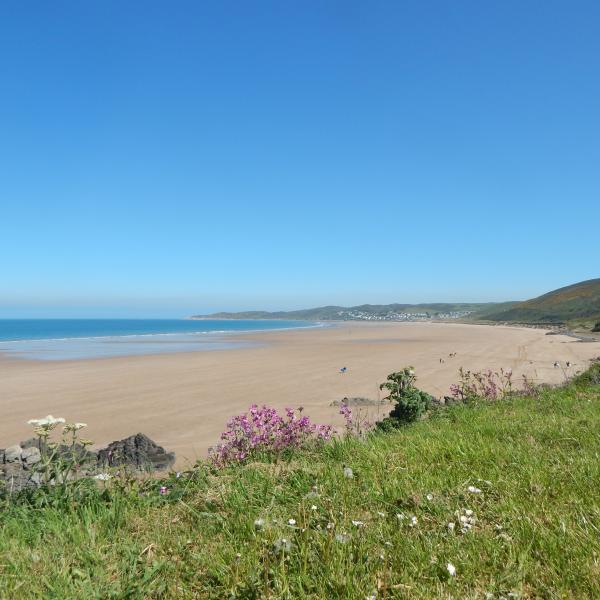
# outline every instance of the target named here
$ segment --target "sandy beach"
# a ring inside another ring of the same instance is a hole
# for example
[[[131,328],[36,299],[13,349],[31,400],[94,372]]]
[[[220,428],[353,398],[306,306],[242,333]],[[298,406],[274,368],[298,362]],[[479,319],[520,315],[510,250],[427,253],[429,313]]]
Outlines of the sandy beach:
[[[450,384],[457,381],[457,369],[513,368],[517,382],[523,372],[537,381],[557,383],[564,379],[563,370],[552,367],[555,360],[572,363],[570,374],[585,369],[590,359],[600,355],[600,342],[582,343],[573,338],[560,335],[547,335],[545,330],[462,324],[345,322],[328,328],[270,332],[239,336],[256,342],[256,346],[240,349],[71,361],[37,361],[0,358],[0,397],[4,405],[4,416],[0,423],[0,446],[5,447],[29,437],[31,432],[26,420],[49,414],[88,423],[87,435],[99,445],[142,431],[168,449],[176,452],[180,466],[205,455],[209,446],[215,444],[229,417],[244,411],[253,403],[263,403],[283,408],[303,406],[307,414],[317,422],[340,424],[338,410],[330,404],[346,396],[380,397],[378,386],[390,372],[407,365],[415,366],[419,386],[436,396],[447,395]],[[340,367],[348,367],[345,374],[339,373]]]

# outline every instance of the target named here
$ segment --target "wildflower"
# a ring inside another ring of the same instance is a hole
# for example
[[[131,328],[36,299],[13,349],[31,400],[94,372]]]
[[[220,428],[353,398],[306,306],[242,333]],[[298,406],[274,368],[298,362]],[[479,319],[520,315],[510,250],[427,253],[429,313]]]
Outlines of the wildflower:
[[[94,479],[102,481],[108,481],[111,477],[112,476],[106,473],[101,473],[94,476]]]
[[[433,494],[430,493],[426,495],[426,499],[429,501],[432,501],[434,497]]]
[[[168,488],[165,486],[161,486],[159,492],[162,495],[166,495],[168,492]]]
[[[181,478],[182,474],[182,473],[178,471],[177,473],[176,471],[176,477],[177,479]]]
[[[471,530],[475,523],[476,523],[476,519],[474,515],[472,510],[468,509],[462,509],[462,511],[454,513],[457,515],[459,523],[461,527],[461,533],[466,533]]]
[[[357,527],[361,527],[364,526],[364,522],[359,520],[351,520],[352,524]]]
[[[404,514],[403,513],[400,513],[396,514],[397,519],[401,521],[405,519],[406,518]]]
[[[333,523],[329,522],[328,522],[326,527],[328,530],[333,529],[334,525]]]
[[[479,494],[483,491],[482,490],[474,486],[470,485],[467,489],[470,493]]]
[[[341,533],[339,533],[335,535],[335,540],[340,543],[344,544],[348,542],[350,538],[348,535]]]
[[[378,511],[377,514],[379,517],[384,518],[386,515],[386,513],[381,511]]]
[[[447,526],[448,530],[450,531],[454,531],[455,527],[455,523],[453,522],[449,522]]]
[[[456,569],[454,565],[452,563],[448,562],[446,567],[448,572],[451,577],[454,577],[456,574]]]
[[[47,415],[47,416],[41,419],[32,419],[27,422],[30,425],[37,427],[48,428],[52,428],[58,424],[62,424],[66,422],[64,418],[56,418],[51,415]]]
[[[316,505],[312,505],[311,508],[312,511],[317,511],[317,507]]]
[[[273,545],[273,552],[280,554],[287,554],[291,551],[292,547],[291,541],[284,538],[282,538],[275,541]]]
[[[254,528],[257,530],[262,530],[264,527],[265,523],[264,519],[260,518],[259,518],[254,521]]]
[[[417,518],[416,516],[412,516],[410,519],[409,526],[412,527],[416,526],[418,522]]]
[[[352,468],[348,467],[344,467],[343,473],[345,478],[352,479],[354,476]]]
[[[292,526],[296,525],[296,520],[292,518],[291,517],[288,521],[288,523],[291,527]]]

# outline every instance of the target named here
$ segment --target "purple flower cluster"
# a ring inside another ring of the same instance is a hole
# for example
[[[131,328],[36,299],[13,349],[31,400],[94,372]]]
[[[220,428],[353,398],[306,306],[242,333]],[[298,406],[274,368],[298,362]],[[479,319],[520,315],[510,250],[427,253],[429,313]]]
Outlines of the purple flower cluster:
[[[460,379],[458,383],[451,385],[450,389],[451,393],[455,398],[463,400],[477,397],[489,400],[495,400],[504,397],[512,391],[512,369],[501,369],[499,373],[489,370],[478,372],[465,371],[462,367],[458,370]]]
[[[227,424],[227,430],[221,434],[222,443],[211,450],[211,458],[215,464],[220,465],[244,461],[260,452],[271,452],[277,454],[287,450],[305,447],[312,443],[326,441],[332,437],[333,433],[331,426],[313,424],[307,416],[301,416],[302,406],[296,410],[289,408],[285,409],[285,416],[280,415],[276,409],[265,406],[252,405],[248,413],[233,417]]]
[[[345,422],[345,426],[347,435],[352,435],[355,427],[352,409],[350,408],[348,404],[344,402],[340,408],[339,414],[343,415]]]

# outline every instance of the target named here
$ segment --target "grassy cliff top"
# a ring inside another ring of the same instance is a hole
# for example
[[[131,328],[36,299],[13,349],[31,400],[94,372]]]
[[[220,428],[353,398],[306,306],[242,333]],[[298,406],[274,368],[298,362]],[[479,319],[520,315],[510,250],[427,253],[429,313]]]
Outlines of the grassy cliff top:
[[[304,599],[433,598],[499,598],[512,593],[521,598],[600,597],[599,559],[600,553],[600,364],[584,377],[562,388],[542,391],[535,397],[518,397],[496,402],[454,406],[395,432],[336,442],[317,452],[301,452],[285,463],[259,462],[218,471],[202,466],[188,476],[162,481],[117,481],[76,501],[56,494],[7,502],[0,514],[0,598],[300,598]],[[353,478],[344,477],[344,466],[352,468]],[[159,486],[166,485],[169,492],[161,496]]]

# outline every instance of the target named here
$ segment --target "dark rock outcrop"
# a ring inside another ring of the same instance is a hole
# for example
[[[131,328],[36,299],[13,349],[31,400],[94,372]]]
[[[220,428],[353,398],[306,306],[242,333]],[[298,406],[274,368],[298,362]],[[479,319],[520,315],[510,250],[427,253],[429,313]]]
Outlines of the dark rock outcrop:
[[[173,466],[175,459],[175,453],[167,451],[143,434],[139,433],[122,440],[114,442],[102,450],[95,451],[78,444],[74,446],[59,446],[54,451],[59,458],[77,462],[80,476],[90,477],[110,467],[129,467],[133,470],[144,471],[166,470]],[[26,488],[39,486],[43,478],[38,465],[42,459],[42,455],[49,456],[50,450],[37,438],[32,438],[18,444],[0,450],[0,487],[9,493],[16,492]]]
[[[122,440],[113,442],[103,449],[98,452],[98,467],[106,466],[110,467],[119,466],[132,466],[139,470],[165,470],[171,467],[175,461],[175,453],[166,451],[163,447],[159,446],[144,434],[139,433]]]

